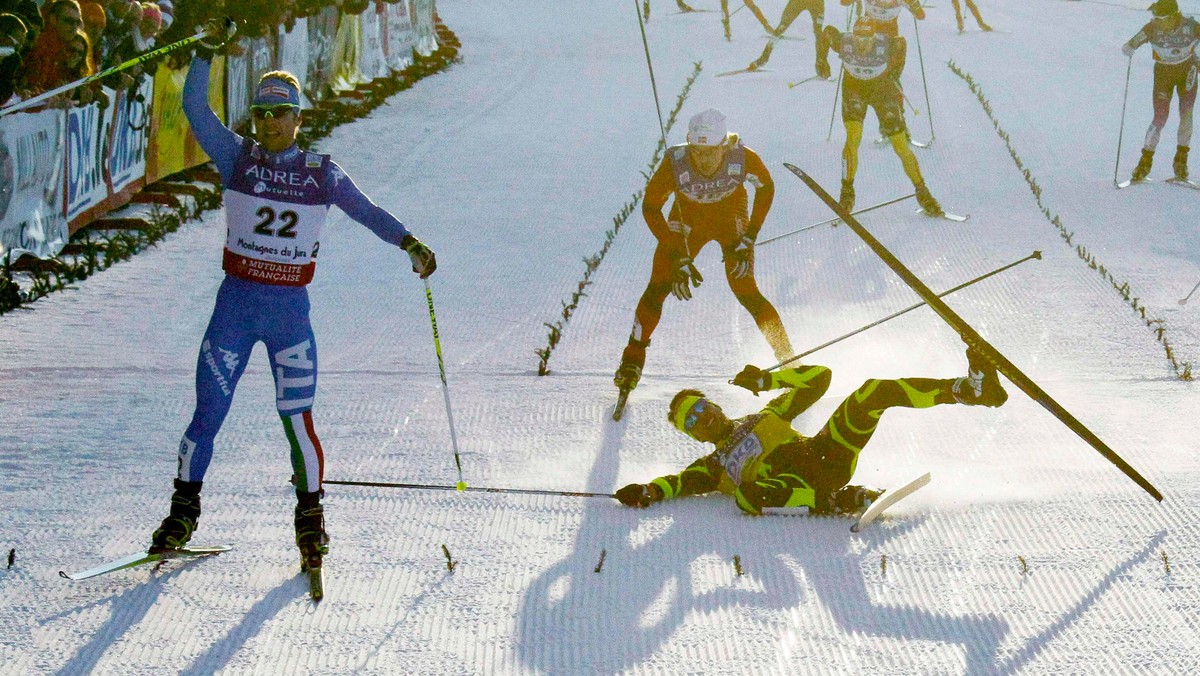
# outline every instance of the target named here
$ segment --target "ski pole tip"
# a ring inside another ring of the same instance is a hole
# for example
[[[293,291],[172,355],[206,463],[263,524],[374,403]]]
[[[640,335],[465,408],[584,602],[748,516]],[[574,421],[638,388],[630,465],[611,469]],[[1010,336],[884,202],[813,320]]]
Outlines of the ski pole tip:
[[[1041,260],[1042,258],[1042,252],[1039,250],[1035,250],[1031,255],[1034,259]]]

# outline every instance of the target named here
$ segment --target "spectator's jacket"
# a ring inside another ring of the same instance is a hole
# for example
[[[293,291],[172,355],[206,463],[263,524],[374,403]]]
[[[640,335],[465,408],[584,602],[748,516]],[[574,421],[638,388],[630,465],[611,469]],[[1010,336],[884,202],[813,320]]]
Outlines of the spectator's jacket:
[[[733,496],[742,510],[757,514],[763,506],[792,507],[815,507],[815,492],[799,477],[788,477],[786,495],[773,491],[776,475],[771,456],[783,449],[801,453],[808,439],[791,428],[791,421],[815,403],[826,392],[831,380],[831,371],[825,366],[805,366],[794,369],[784,369],[772,373],[772,389],[789,388],[786,392],[774,399],[758,413],[733,420],[732,432],[717,443],[714,452],[695,461],[679,474],[659,477],[651,481],[662,490],[664,499],[717,491]],[[768,500],[763,499],[764,491],[773,493]]]
[[[323,227],[329,206],[335,205],[384,240],[397,246],[409,232],[396,218],[369,200],[337,164],[324,155],[302,151],[296,144],[277,154],[268,153],[261,145],[226,128],[209,107],[207,98],[210,64],[206,59],[194,58],[184,86],[183,108],[201,147],[211,157],[222,178],[228,225],[223,267],[228,275],[269,285],[303,286],[312,281]]]

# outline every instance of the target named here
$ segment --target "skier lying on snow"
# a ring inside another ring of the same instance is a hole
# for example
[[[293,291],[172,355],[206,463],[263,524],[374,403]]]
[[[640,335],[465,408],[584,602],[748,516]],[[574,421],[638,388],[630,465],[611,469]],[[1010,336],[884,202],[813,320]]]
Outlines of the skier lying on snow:
[[[739,508],[756,516],[768,507],[807,507],[812,515],[859,513],[880,495],[883,491],[847,484],[855,471],[858,455],[869,440],[885,410],[892,407],[926,408],[945,403],[999,407],[1009,397],[999,382],[995,368],[973,349],[968,348],[969,375],[952,379],[908,378],[892,380],[870,379],[846,399],[815,436],[808,438],[794,431],[789,423],[823,396],[831,381],[831,370],[823,366],[803,366],[768,372],[748,364],[732,382],[754,393],[773,389],[788,388],[758,413],[732,420],[699,390],[687,389],[676,394],[669,407],[668,418],[677,429],[699,441],[713,443],[717,449],[692,463],[679,474],[659,477],[646,484],[630,484],[618,490],[614,496],[626,506],[643,507],[663,500],[717,490],[734,497]]]

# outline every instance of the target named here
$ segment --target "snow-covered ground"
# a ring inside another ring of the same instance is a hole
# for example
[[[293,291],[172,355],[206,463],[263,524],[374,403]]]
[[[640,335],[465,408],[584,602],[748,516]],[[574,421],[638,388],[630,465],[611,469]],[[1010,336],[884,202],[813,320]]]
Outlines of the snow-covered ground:
[[[1164,493],[1160,505],[1016,388],[1002,409],[892,410],[860,459],[855,482],[890,487],[929,469],[934,482],[862,534],[850,535],[846,520],[743,516],[727,497],[692,498],[632,511],[609,499],[329,486],[327,600],[312,606],[292,545],[290,467],[261,348],[243,380],[207,477],[198,543],[232,543],[233,551],[207,560],[127,571],[75,584],[57,576],[143,547],[167,508],[178,440],[192,412],[195,353],[219,285],[223,213],[212,213],[129,262],[0,320],[0,549],[16,548],[16,565],[0,572],[0,673],[862,673],[1195,673],[1200,670],[1200,542],[1194,384],[1178,380],[1154,331],[1160,325],[1180,361],[1200,360],[1200,310],[1177,303],[1200,277],[1196,193],[1158,183],[1117,191],[1111,188],[1127,62],[1118,49],[1149,17],[1141,1],[978,0],[995,33],[956,33],[949,1],[931,8],[919,31],[937,140],[918,154],[929,185],[947,208],[972,215],[965,225],[921,217],[910,201],[863,217],[864,224],[933,289],[944,289],[1040,249],[1045,256],[950,297],[948,303]],[[698,385],[742,415],[763,402],[725,382],[745,364],[775,362],[756,328],[726,288],[714,247],[697,258],[707,281],[686,305],[670,300],[623,422],[611,422],[612,376],[649,271],[653,240],[636,212],[613,243],[550,360],[551,375],[538,378],[536,353],[628,196],[640,188],[659,133],[633,2],[438,1],[439,14],[463,41],[463,62],[321,142],[361,185],[437,250],[440,268],[432,280],[464,468],[470,486],[602,492],[677,470],[706,451],[664,422],[665,406],[677,389]],[[326,479],[452,484],[457,480],[422,286],[401,254],[334,211],[311,295],[323,369],[315,418],[327,457]],[[793,162],[836,191],[843,133],[839,117],[828,140],[834,83],[785,84],[811,75],[813,39],[802,15],[763,73],[715,78],[756,58],[766,38],[748,10],[733,14],[731,43],[724,40],[719,13],[677,14],[670,0],[654,0],[647,33],[664,116],[698,60],[704,65],[668,141],[680,143],[689,115],[715,105],[768,164],[779,187],[763,239],[831,216],[780,163]],[[915,302],[917,298],[848,229],[824,227],[760,248],[757,276],[802,351]],[[965,372],[962,342],[926,308],[806,358],[834,369],[831,393],[796,424],[812,434],[840,400],[869,376],[953,376]],[[874,144],[870,116],[857,184],[860,207],[909,192],[892,150]],[[1149,116],[1150,58],[1146,47],[1133,60],[1121,174],[1131,171]],[[977,81],[1050,210],[1074,238],[1069,246],[1043,213],[979,102],[949,60]],[[905,81],[915,139],[930,136],[911,17],[900,25],[911,41]],[[1075,252],[1083,246],[1145,306],[1153,327]],[[1171,113],[1153,176],[1168,175],[1178,113]],[[843,8],[828,1],[828,22],[843,25]],[[758,3],[774,22],[784,0]]]

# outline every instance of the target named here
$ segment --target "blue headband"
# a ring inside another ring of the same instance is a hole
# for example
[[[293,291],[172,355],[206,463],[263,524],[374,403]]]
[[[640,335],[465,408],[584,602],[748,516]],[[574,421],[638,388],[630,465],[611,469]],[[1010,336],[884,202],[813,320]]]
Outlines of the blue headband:
[[[288,104],[300,106],[299,92],[297,88],[283,79],[272,77],[264,80],[259,83],[252,106],[266,106]]]

